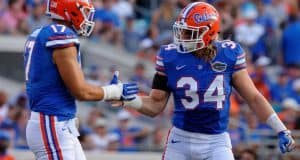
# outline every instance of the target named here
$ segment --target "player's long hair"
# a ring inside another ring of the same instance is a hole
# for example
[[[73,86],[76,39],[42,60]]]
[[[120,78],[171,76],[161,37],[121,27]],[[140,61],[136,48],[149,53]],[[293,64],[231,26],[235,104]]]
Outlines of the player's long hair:
[[[211,61],[216,55],[217,51],[217,49],[214,45],[210,44],[210,45],[202,49],[192,52],[192,54],[198,58],[202,59],[207,62]]]

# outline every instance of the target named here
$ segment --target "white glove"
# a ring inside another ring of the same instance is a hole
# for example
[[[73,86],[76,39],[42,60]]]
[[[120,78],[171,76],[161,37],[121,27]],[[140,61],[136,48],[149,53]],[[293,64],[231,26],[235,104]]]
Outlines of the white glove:
[[[110,85],[106,86],[103,86],[102,88],[104,92],[104,95],[103,100],[131,100],[135,98],[135,96],[134,95],[138,93],[138,88],[136,83],[124,83],[126,84],[121,83],[118,79],[119,75],[119,73],[120,72],[116,71],[111,81]]]

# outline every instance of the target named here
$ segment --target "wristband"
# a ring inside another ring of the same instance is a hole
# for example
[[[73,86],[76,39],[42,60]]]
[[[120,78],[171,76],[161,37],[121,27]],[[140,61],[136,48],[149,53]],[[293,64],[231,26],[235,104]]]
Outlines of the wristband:
[[[123,106],[135,109],[137,110],[142,108],[143,103],[141,97],[140,96],[136,96],[136,98],[130,101],[122,101],[124,102]]]
[[[270,115],[266,122],[268,125],[278,133],[282,131],[287,130],[287,129],[280,119],[279,118],[276,113],[272,113],[274,114]]]
[[[122,92],[121,94],[122,89],[120,89],[120,87],[116,85],[107,85],[109,86],[104,86],[102,87],[103,91],[103,99],[101,100],[107,100],[120,99]]]

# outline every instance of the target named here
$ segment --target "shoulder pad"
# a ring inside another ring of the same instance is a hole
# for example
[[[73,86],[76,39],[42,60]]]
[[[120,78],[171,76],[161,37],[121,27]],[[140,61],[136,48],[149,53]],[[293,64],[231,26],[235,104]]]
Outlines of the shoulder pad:
[[[168,44],[170,45],[165,45],[161,46],[161,47],[156,57],[156,70],[161,73],[166,73],[166,63],[169,62],[172,58],[172,57],[176,56],[177,50],[177,46],[174,44]]]
[[[161,50],[162,50],[166,52],[172,52],[173,50],[173,52],[176,51],[177,51],[177,46],[175,44],[171,43],[171,44],[161,46]]]
[[[46,38],[46,47],[55,48],[65,48],[73,45],[77,45],[79,44],[79,40],[77,35],[74,30],[64,25],[58,24],[53,24],[51,25],[50,25],[45,28],[47,32],[48,36]]]
[[[172,59],[172,57],[176,56],[178,52],[177,51],[177,46],[174,44],[167,44],[169,45],[165,45],[161,46],[160,50],[158,54],[158,56],[166,61],[170,59]]]
[[[219,44],[222,49],[224,49],[224,53],[226,57],[230,59],[233,63],[233,71],[235,72],[242,69],[246,68],[246,55],[243,49],[240,45],[241,44],[228,40],[224,40],[226,41],[221,41],[220,44]]]
[[[229,40],[225,40],[223,41],[219,41],[215,43],[218,48],[222,50],[223,50],[224,54],[230,59],[234,61],[236,61],[237,58],[242,56],[246,54],[245,53],[243,49],[240,45],[239,43]]]

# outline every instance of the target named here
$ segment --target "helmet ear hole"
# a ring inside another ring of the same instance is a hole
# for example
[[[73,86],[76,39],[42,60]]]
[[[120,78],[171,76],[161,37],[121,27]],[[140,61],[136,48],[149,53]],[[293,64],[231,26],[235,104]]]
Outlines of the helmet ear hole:
[[[71,12],[72,16],[76,17],[77,15],[77,13],[73,12]]]
[[[211,26],[213,25],[209,24],[206,26],[210,29],[213,27]]]

